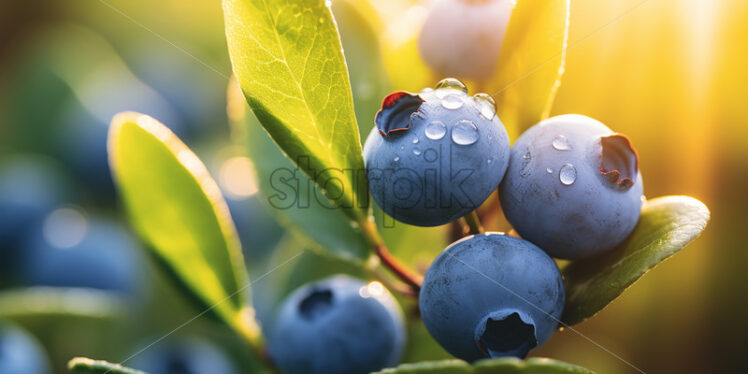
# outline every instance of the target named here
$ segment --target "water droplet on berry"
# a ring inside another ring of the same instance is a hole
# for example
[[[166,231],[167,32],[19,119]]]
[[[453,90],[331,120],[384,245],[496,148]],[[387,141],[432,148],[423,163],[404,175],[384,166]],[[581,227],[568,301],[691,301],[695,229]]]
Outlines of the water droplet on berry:
[[[419,139],[417,138],[413,138],[412,142],[413,144],[417,144],[419,141]]]
[[[463,101],[461,97],[457,95],[453,94],[448,94],[450,95],[445,96],[441,102],[442,105],[445,109],[454,110],[458,109],[463,106]]]
[[[528,151],[522,155],[522,159],[520,172],[520,176],[524,178],[525,177],[527,177],[532,174],[532,170],[530,167],[531,163],[532,155],[530,151]]]
[[[560,151],[567,151],[572,149],[570,145],[566,136],[562,135],[558,135],[553,139],[552,144],[553,148]]]
[[[491,159],[487,159],[487,163],[489,164],[493,162],[492,161]]]
[[[553,173],[553,169],[549,168],[546,168],[546,172],[549,174],[552,174]]]
[[[489,95],[485,93],[477,93],[474,97],[481,115],[485,118],[489,120],[493,119],[496,113],[496,105],[494,99]]]
[[[414,111],[416,112],[411,113],[410,118],[411,121],[416,121],[425,118],[425,116],[422,112],[418,111]]]
[[[419,155],[421,154],[421,150],[417,147],[415,147],[412,152],[413,152],[413,154],[418,156]]]
[[[460,120],[455,126],[452,131],[452,139],[456,144],[461,145],[469,145],[474,144],[478,140],[479,136],[479,132],[477,127],[472,121],[466,120]]]
[[[559,179],[562,184],[567,185],[572,185],[575,181],[577,177],[577,172],[575,167],[571,164],[567,163],[562,166],[559,172]]]
[[[446,131],[446,126],[443,122],[439,121],[433,121],[426,125],[425,134],[429,139],[436,140],[442,139],[445,135],[447,130]]]
[[[400,159],[400,157],[399,156],[395,156],[393,160],[394,162],[398,162]]]
[[[467,87],[460,81],[454,78],[445,78],[437,83],[435,87],[437,90],[442,89],[452,89],[461,91],[464,93],[468,93]]]

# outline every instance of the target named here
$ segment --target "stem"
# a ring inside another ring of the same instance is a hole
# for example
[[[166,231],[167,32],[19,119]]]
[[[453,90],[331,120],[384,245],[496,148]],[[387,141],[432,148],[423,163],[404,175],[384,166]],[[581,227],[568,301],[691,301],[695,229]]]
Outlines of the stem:
[[[478,216],[476,212],[477,211],[473,211],[467,215],[463,217],[465,220],[469,228],[469,234],[473,235],[477,234],[484,233],[484,229],[481,224]]]
[[[420,290],[423,277],[400,261],[390,253],[379,233],[377,227],[373,221],[365,220],[360,226],[366,239],[372,247],[374,252],[384,265],[396,276],[410,287],[416,296]]]

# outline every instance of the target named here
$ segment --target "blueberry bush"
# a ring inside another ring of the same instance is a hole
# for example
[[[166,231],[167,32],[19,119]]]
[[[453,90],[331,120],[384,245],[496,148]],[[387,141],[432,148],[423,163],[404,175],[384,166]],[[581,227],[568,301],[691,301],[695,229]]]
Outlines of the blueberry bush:
[[[120,239],[123,250],[103,272],[114,274],[133,252],[150,258],[161,282],[175,286],[178,300],[212,321],[204,328],[224,339],[243,343],[243,368],[199,340],[164,345],[160,355],[136,355],[119,364],[79,357],[68,362],[71,373],[207,373],[262,372],[277,373],[591,373],[586,369],[554,358],[524,357],[561,330],[593,317],[645,273],[693,241],[706,228],[710,210],[690,196],[644,197],[638,158],[632,140],[581,114],[548,118],[564,70],[569,24],[569,0],[454,2],[472,23],[451,25],[445,2],[430,9],[423,29],[384,30],[388,22],[407,24],[410,19],[386,20],[365,0],[223,0],[226,40],[234,73],[226,89],[226,116],[238,155],[249,156],[261,199],[254,205],[236,206],[217,181],[221,176],[201,149],[188,147],[190,132],[168,127],[171,116],[154,112],[122,112],[113,117],[106,138],[109,171],[129,221],[142,244]],[[58,290],[43,282],[30,290],[0,293],[1,308],[0,317],[21,319],[53,314],[98,321],[103,326],[121,311],[119,298],[98,290]],[[506,233],[486,232],[481,224],[503,214],[512,225]],[[113,289],[130,289],[145,276],[124,273]],[[486,50],[481,32],[492,35],[496,50]],[[46,300],[32,313],[22,308],[32,300]],[[6,331],[0,328],[0,369],[5,363],[2,349]],[[81,266],[92,255],[79,247]],[[43,367],[48,364],[41,357],[27,365]],[[40,274],[57,272],[37,262]],[[461,42],[459,50],[443,47]]]

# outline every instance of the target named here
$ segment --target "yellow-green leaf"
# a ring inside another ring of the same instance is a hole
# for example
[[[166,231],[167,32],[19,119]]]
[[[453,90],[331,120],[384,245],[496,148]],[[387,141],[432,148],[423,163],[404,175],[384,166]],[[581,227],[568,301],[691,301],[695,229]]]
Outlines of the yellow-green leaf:
[[[68,362],[68,368],[72,374],[147,374],[145,372],[128,368],[118,364],[110,363],[106,361],[93,360],[88,358],[81,357],[77,357]]]
[[[495,73],[484,89],[495,97],[499,116],[509,132],[511,138],[548,116],[564,69],[569,23],[569,0],[518,0],[510,18]]]
[[[495,359],[481,360],[471,364],[461,361],[455,360],[435,361],[401,365],[395,368],[382,370],[377,374],[594,374],[594,372],[578,366],[547,358],[531,358],[525,361],[512,357]]]
[[[84,288],[34,287],[19,289],[13,289],[0,292],[0,319],[22,320],[36,318],[47,318],[51,320],[58,320],[62,318],[78,318],[104,320],[112,320],[123,317],[126,309],[126,303],[123,298],[106,291]]]
[[[634,231],[626,241],[613,251],[600,257],[573,262],[563,269],[566,287],[566,304],[562,321],[569,325],[576,324],[593,315],[606,306],[649,270],[681,249],[697,237],[706,227],[710,214],[706,206],[698,200],[684,196],[666,196],[647,201],[643,208],[640,219]]]
[[[323,189],[329,199],[352,221],[363,222],[367,219],[368,192],[364,170],[361,143],[354,113],[351,88],[338,32],[330,9],[321,1],[283,0],[224,0],[223,4],[229,52],[236,77],[252,110],[273,139],[289,158]]]
[[[131,222],[158,261],[201,309],[208,309],[228,325],[246,334],[250,322],[242,318],[245,305],[244,287],[248,282],[237,234],[225,202],[215,181],[211,178],[202,162],[165,126],[149,116],[131,112],[115,115],[110,130],[108,144],[110,163],[113,175],[130,217]]]

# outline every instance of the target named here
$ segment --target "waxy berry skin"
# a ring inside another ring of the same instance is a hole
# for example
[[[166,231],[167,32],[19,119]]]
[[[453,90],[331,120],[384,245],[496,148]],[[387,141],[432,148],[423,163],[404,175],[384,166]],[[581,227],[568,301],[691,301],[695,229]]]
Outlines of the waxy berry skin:
[[[282,304],[270,345],[270,352],[273,359],[286,374],[365,374],[398,364],[405,340],[402,312],[391,294],[378,283],[368,284],[345,275],[337,275],[302,287],[293,292]]]
[[[598,121],[582,115],[563,115],[544,120],[521,135],[512,148],[509,168],[500,189],[500,197],[505,216],[522,238],[529,240],[554,257],[569,259],[585,258],[610,251],[629,236],[639,219],[643,196],[642,178],[638,168],[638,156],[627,137],[614,132]]]
[[[562,278],[556,263],[542,250],[528,241],[498,233],[486,233],[463,238],[446,248],[433,262],[426,273],[419,296],[419,305],[424,324],[435,340],[452,355],[467,361],[508,356],[523,357],[532,349],[541,345],[550,338],[557,327],[565,304],[565,292]]]
[[[447,79],[439,83],[436,90],[427,89],[418,94],[397,92],[386,97],[376,119],[376,126],[369,135],[363,149],[370,191],[377,204],[390,216],[405,223],[420,226],[437,226],[456,220],[480,206],[499,185],[507,169],[510,149],[507,133],[496,114],[493,100],[486,94],[468,96],[463,84],[453,79]]]

